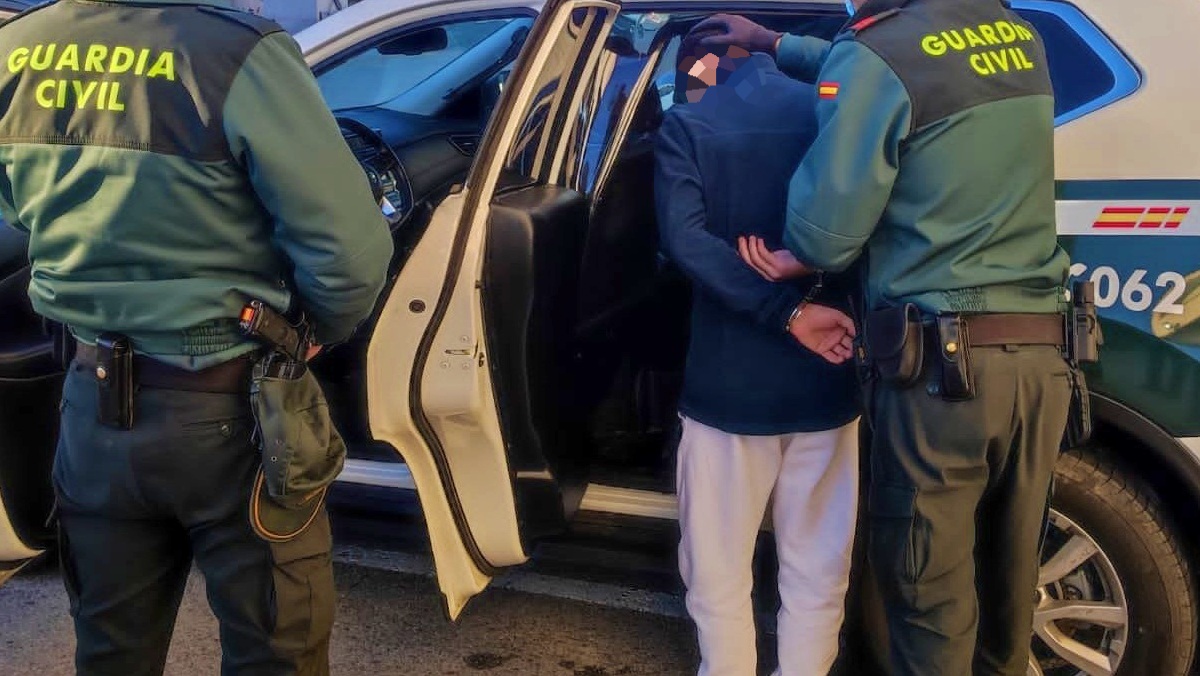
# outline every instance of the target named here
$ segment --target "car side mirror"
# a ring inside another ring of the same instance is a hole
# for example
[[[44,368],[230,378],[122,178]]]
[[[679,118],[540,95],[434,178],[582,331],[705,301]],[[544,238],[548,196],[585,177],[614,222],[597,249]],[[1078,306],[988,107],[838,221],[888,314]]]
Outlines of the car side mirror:
[[[446,30],[442,27],[433,27],[404,34],[384,42],[376,48],[379,53],[385,55],[416,55],[445,49],[448,44],[448,36]]]

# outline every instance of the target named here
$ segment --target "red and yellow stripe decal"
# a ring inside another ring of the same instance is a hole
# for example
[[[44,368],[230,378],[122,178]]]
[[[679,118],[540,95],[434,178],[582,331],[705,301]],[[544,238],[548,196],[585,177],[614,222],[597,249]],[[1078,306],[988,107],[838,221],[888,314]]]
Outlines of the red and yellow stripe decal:
[[[1105,207],[1091,227],[1098,229],[1172,228],[1178,228],[1190,212],[1190,207]]]
[[[840,84],[837,82],[831,82],[828,81],[819,83],[818,92],[820,99],[835,99],[840,91]]]

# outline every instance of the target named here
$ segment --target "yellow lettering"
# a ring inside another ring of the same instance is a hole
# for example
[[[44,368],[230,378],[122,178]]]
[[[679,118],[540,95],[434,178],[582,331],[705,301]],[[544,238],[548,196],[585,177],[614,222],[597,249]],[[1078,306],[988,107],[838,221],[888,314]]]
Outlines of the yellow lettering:
[[[125,104],[119,100],[120,83],[116,82],[113,82],[110,87],[110,95],[108,100],[107,109],[113,111],[125,111]]]
[[[77,80],[72,82],[75,95],[76,104],[77,108],[81,108],[86,107],[88,101],[97,88],[98,83],[95,81],[88,82],[86,88],[83,86],[83,82]]]
[[[93,44],[89,46],[85,60],[84,70],[88,72],[104,72],[104,67],[103,63],[108,54],[108,50],[107,46],[99,44]]]
[[[108,90],[112,83],[106,82],[102,82],[100,85],[97,97],[97,110],[104,110],[106,96],[108,95]]]
[[[65,46],[62,51],[55,68],[56,71],[69,70],[79,71],[79,58],[78,45],[73,43]]]
[[[146,64],[150,53],[150,49],[142,49],[139,55],[136,67],[135,68],[135,74],[142,75],[145,73]]]
[[[53,63],[53,59],[57,46],[55,42],[48,45],[44,45],[40,44],[35,46],[31,57],[29,63],[30,68],[40,71],[49,69]]]
[[[985,52],[986,56],[994,66],[992,71],[995,72],[995,67],[999,68],[1005,72],[1009,72],[1010,68],[1009,63],[1009,55],[1007,51],[993,51],[989,52]]]
[[[1024,69],[1030,70],[1035,69],[1034,63],[1030,61],[1027,55],[1022,48],[1018,47],[1013,49],[1015,59],[1019,59],[1023,64]]]
[[[35,97],[39,105],[44,108],[54,108],[54,99],[45,95],[46,90],[54,88],[56,84],[54,80],[47,80],[40,83],[37,87]]]
[[[986,61],[982,54],[977,53],[971,55],[969,60],[971,66],[976,72],[982,76],[988,76],[992,74]]]
[[[947,52],[947,47],[945,42],[936,35],[931,34],[924,37],[921,44],[924,51],[929,55],[935,57],[939,57],[943,55]]]
[[[987,42],[980,37],[977,33],[969,28],[965,28],[963,31],[966,37],[970,47],[981,46],[986,46]]]
[[[123,73],[128,71],[133,65],[136,57],[135,53],[130,47],[118,46],[112,49],[112,57],[108,68],[108,72],[113,73]]]
[[[11,52],[8,59],[8,67],[11,73],[17,74],[27,66],[30,51],[27,47],[18,47]]]
[[[68,88],[66,80],[59,80],[58,85],[56,107],[61,110],[66,108]]]
[[[175,81],[175,72],[173,55],[173,51],[164,51],[158,58],[153,66],[145,77],[152,78],[162,76],[171,81]]]
[[[1002,44],[1002,41],[997,37],[996,32],[993,26],[984,24],[979,27],[979,32],[988,43],[988,44],[995,45]]]
[[[1023,26],[1019,25],[1015,25],[1017,36],[1021,39],[1025,41],[1032,41],[1034,38],[1032,33],[1027,29]]]
[[[1017,33],[1010,22],[998,21],[996,24],[996,28],[1001,39],[1006,43],[1013,43],[1017,38]]]
[[[943,32],[942,35],[949,47],[957,51],[961,51],[966,49],[966,43],[961,34],[957,31],[950,31],[946,32]]]

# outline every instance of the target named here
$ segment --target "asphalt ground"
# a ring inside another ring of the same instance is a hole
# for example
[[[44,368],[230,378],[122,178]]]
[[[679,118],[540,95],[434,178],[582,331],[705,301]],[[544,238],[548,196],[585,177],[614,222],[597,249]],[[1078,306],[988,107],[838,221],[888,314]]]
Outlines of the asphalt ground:
[[[473,602],[458,624],[446,621],[435,584],[425,572],[420,558],[381,556],[359,550],[341,551],[336,567],[338,606],[331,650],[332,674],[413,675],[494,675],[601,676],[694,673],[697,658],[693,631],[687,620],[668,614],[629,610],[568,598],[594,585],[563,580],[511,577]],[[0,590],[0,674],[50,676],[71,675],[74,640],[65,593],[53,566],[22,572]],[[193,575],[186,591],[169,656],[168,675],[218,674],[220,654],[216,620],[208,609],[200,576]],[[530,592],[519,588],[551,583],[551,588]],[[552,596],[554,583],[562,594]],[[602,588],[591,593],[610,593]]]

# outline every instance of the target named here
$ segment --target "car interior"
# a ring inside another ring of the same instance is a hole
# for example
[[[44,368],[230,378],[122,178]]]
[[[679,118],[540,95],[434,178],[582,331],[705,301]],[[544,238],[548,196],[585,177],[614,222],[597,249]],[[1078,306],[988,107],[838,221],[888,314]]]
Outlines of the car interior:
[[[706,15],[644,15],[623,13],[604,47],[616,62],[599,98],[591,102],[592,132],[578,162],[584,166],[568,187],[535,180],[516,180],[493,197],[484,268],[484,301],[495,382],[515,482],[522,482],[523,469],[550,468],[562,487],[581,489],[587,482],[672,493],[673,454],[680,424],[676,412],[688,342],[691,288],[687,280],[660,251],[653,204],[654,138],[666,108],[674,104],[674,54],[682,35]],[[427,225],[434,205],[469,171],[472,154],[531,21],[515,17],[478,28],[496,32],[476,43],[490,58],[473,60],[481,73],[457,72],[469,85],[447,87],[459,96],[440,109],[425,108],[420,115],[398,109],[421,107],[394,97],[382,103],[337,108],[338,92],[324,91],[375,189],[402,211],[390,217],[397,242],[397,272]],[[366,421],[363,374],[372,321],[348,344],[336,348],[315,363],[353,457],[398,462],[394,450],[372,444]],[[447,25],[391,38],[375,48],[389,55],[437,51],[466,30]],[[832,37],[846,19],[835,12],[824,15],[768,14],[752,17],[780,30]],[[619,144],[611,169],[600,183],[594,156],[613,143]],[[629,106],[635,107],[627,131],[616,139],[615,118]],[[654,61],[652,82],[636,91],[638,74]],[[528,159],[515,151],[508,166],[520,175]],[[317,74],[324,89],[337,64]],[[536,104],[525,125],[537,120]],[[339,63],[344,68],[354,64],[354,56]]]

